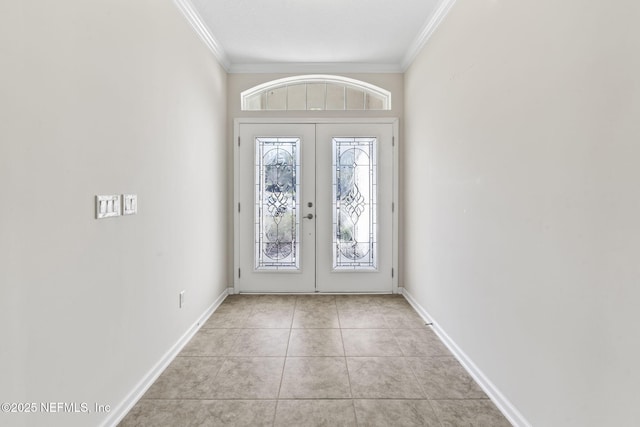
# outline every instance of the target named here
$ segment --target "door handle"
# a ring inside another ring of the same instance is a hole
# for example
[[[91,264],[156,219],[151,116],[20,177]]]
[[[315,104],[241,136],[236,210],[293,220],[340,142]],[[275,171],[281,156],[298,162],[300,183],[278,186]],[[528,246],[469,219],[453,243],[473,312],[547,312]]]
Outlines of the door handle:
[[[313,219],[313,215],[314,214],[310,213],[308,214],[303,218],[308,219]]]

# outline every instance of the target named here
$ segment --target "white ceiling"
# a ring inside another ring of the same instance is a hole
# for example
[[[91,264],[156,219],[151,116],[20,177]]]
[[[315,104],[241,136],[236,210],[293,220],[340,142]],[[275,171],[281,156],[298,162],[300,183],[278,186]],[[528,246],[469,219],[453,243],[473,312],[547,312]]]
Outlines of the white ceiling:
[[[176,0],[178,4],[199,33],[230,72],[297,72],[301,71],[320,72],[336,71],[349,72],[403,72],[426,39],[449,9],[454,0]]]

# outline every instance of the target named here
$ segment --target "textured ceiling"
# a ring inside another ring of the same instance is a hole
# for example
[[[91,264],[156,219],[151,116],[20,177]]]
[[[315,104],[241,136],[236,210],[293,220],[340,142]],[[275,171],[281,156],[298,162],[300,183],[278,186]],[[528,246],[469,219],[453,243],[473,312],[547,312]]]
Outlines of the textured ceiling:
[[[400,69],[409,51],[432,18],[441,0],[191,0],[192,4],[230,64],[230,68],[247,69],[269,66],[284,71],[293,64],[326,64],[367,67],[373,71]]]

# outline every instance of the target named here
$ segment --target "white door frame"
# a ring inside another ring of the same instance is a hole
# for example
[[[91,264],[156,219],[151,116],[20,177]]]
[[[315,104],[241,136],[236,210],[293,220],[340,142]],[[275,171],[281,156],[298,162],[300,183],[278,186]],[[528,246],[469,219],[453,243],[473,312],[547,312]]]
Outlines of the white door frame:
[[[398,148],[399,144],[399,119],[394,117],[387,118],[238,118],[234,119],[233,145],[234,149],[234,202],[233,206],[234,212],[234,252],[233,289],[235,294],[240,292],[238,283],[240,267],[240,247],[239,243],[240,229],[239,213],[240,193],[239,183],[240,179],[240,163],[239,146],[240,124],[247,124],[375,124],[391,124],[393,129],[393,181],[392,185],[393,193],[392,234],[392,293],[398,293],[398,218],[399,164]]]

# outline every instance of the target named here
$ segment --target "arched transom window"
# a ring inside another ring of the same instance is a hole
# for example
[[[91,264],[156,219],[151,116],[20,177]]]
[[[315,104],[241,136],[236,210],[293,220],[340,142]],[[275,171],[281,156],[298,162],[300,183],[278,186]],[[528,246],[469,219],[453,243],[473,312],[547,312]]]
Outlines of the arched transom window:
[[[254,87],[241,93],[242,111],[281,110],[296,111],[305,110],[391,110],[391,92],[368,83],[340,76],[324,75],[305,75],[271,81]]]

